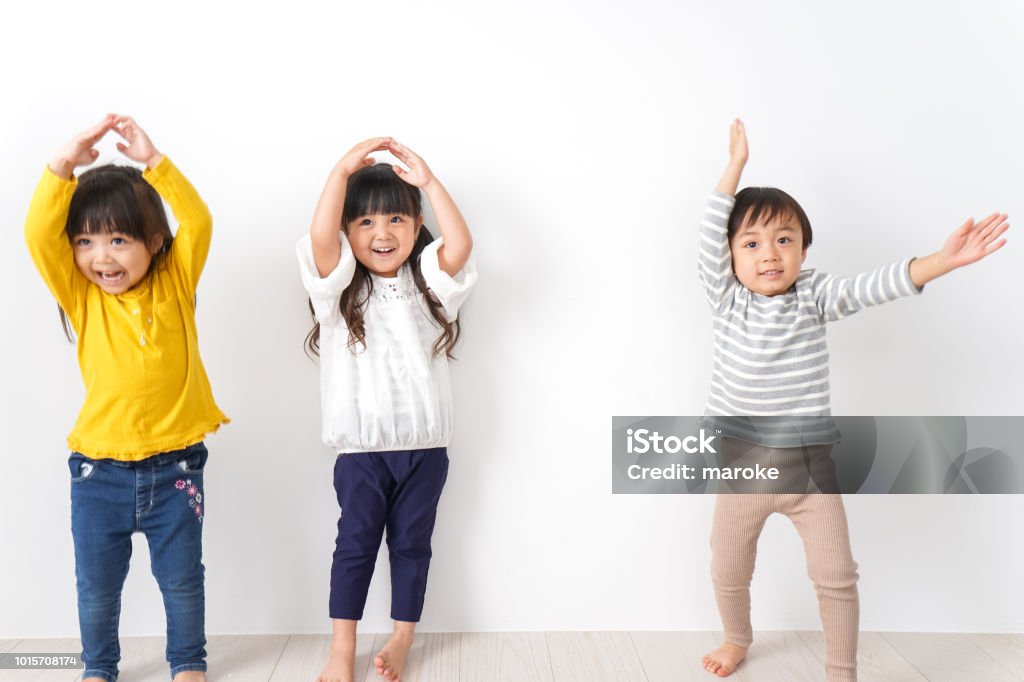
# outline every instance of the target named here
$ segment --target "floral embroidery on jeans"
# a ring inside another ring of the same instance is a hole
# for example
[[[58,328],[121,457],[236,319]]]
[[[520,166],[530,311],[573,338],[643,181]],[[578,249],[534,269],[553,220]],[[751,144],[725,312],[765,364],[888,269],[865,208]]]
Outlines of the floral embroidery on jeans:
[[[204,521],[202,501],[203,497],[198,486],[189,479],[184,480],[180,479],[173,484],[177,490],[185,492],[188,497],[188,506],[193,509],[196,516],[200,522]]]

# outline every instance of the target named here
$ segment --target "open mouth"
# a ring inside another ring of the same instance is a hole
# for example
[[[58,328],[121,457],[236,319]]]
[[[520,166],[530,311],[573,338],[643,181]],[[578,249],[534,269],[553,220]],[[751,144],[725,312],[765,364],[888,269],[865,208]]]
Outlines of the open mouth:
[[[123,270],[117,270],[119,271],[103,272],[96,271],[96,273],[100,281],[107,284],[116,284],[122,282],[126,276],[126,272]]]
[[[396,249],[393,247],[378,247],[371,250],[376,254],[383,256],[387,256],[393,253]]]
[[[763,276],[774,276],[781,275],[783,271],[781,270],[776,270],[767,270],[760,273]]]

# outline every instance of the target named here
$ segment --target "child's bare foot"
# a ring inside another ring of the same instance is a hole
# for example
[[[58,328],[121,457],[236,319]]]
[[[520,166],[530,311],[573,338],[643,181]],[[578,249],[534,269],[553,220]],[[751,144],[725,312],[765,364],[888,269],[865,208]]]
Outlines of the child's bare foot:
[[[172,682],[206,682],[206,676],[204,671],[184,671],[175,675]]]
[[[328,661],[315,682],[353,682],[354,678],[355,654],[354,648],[342,649],[332,646]]]
[[[414,635],[412,631],[401,631],[397,629],[374,659],[374,665],[378,674],[390,682],[401,682],[401,676],[405,666],[407,656],[413,642]]]
[[[80,682],[105,682],[104,678],[94,677],[92,676],[88,678],[82,678],[84,679]]]
[[[332,630],[333,634],[328,661],[315,682],[353,682],[355,673],[356,639],[357,620],[332,619]]]
[[[748,648],[726,642],[720,647],[703,657],[702,662],[704,669],[721,677],[725,677],[731,674],[745,657]]]

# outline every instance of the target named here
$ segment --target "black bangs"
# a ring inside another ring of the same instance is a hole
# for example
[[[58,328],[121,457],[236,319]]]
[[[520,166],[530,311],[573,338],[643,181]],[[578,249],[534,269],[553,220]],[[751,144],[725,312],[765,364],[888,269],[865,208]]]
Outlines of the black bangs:
[[[362,169],[351,175],[348,181],[342,219],[343,226],[363,215],[384,214],[400,214],[418,217],[421,213],[421,201],[419,189],[403,181],[392,169],[392,164],[378,163]]]
[[[153,241],[154,233],[170,232],[159,195],[142,177],[141,171],[130,167],[107,165],[82,173],[71,199],[66,227],[69,239],[81,234],[113,233],[117,232],[148,243]]]
[[[777,219],[781,220],[791,216],[798,222],[802,233],[802,247],[807,248],[811,243],[813,234],[806,213],[795,199],[787,193],[779,189],[770,187],[748,187],[736,194],[734,207],[728,222],[728,237],[730,241],[742,226],[761,222],[768,223]]]

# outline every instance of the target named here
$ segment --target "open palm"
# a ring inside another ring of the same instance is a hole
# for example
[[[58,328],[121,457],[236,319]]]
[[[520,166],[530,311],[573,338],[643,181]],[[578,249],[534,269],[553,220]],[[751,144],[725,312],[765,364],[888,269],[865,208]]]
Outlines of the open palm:
[[[976,223],[973,219],[969,219],[947,239],[940,252],[942,262],[950,269],[958,268],[975,262],[993,253],[1007,243],[1005,238],[999,239],[1009,227],[1006,214],[993,214]]]

